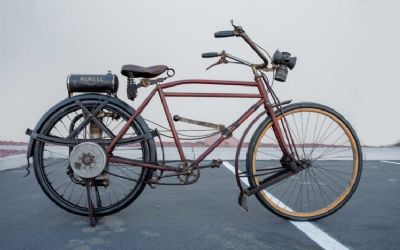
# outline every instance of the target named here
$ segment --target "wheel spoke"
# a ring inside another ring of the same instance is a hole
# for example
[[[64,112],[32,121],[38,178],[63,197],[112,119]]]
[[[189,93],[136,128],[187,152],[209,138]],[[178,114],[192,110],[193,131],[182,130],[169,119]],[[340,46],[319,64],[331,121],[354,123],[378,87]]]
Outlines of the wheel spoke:
[[[129,118],[128,111],[118,107],[110,105],[106,100],[99,98],[98,100],[80,101],[70,104],[52,116],[40,132],[44,135],[65,138],[84,139],[88,141],[92,140],[90,125],[95,124],[102,132],[99,138],[112,139],[115,133],[113,130],[121,129],[123,125]],[[81,214],[87,214],[87,192],[84,179],[78,176],[69,165],[69,155],[74,147],[58,146],[38,141],[37,149],[34,153],[35,168],[40,168],[38,172],[42,177],[37,179],[46,187],[45,191],[51,194],[55,203],[65,209]],[[98,182],[91,187],[92,193],[92,198],[95,203],[97,214],[111,213],[117,210],[126,203],[132,201],[132,197],[137,197],[142,190],[141,186],[145,185],[144,178],[148,172],[140,167],[110,164],[110,173],[105,172],[94,178]],[[135,159],[146,162],[150,156],[147,142],[143,141],[132,146],[116,146],[114,153],[126,155],[131,159]],[[137,122],[133,122],[124,138],[129,138],[135,136],[140,136],[144,134],[143,128],[139,126]]]
[[[297,173],[274,185],[265,187],[265,192],[258,193],[261,202],[277,211],[281,215],[288,218],[320,218],[335,211],[348,199],[343,199],[355,190],[348,188],[357,184],[358,178],[353,177],[359,174],[360,161],[355,159],[360,153],[357,146],[358,140],[351,137],[350,129],[345,121],[333,111],[311,105],[310,107],[302,107],[289,109],[277,117],[278,123],[285,117],[288,134],[290,132],[292,137],[284,135],[287,142],[292,140],[300,155],[298,161],[306,167]],[[264,155],[269,155],[272,150],[270,145],[278,145],[271,123],[267,123],[257,136],[263,138],[256,140],[257,144],[249,150],[254,150],[255,154],[247,154],[256,158],[249,161],[256,163],[248,166],[249,180],[253,187],[262,184],[263,175],[271,175],[281,166],[279,161],[266,161]],[[280,148],[275,147],[274,157],[280,159]],[[261,150],[262,146],[266,148]]]

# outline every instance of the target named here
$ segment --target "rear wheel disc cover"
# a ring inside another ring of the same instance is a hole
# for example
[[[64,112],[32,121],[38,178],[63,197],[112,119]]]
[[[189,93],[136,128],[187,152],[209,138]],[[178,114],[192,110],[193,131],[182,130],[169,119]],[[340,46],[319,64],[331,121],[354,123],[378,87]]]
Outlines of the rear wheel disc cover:
[[[74,147],[70,154],[69,159],[70,165],[75,174],[83,178],[93,178],[97,176],[102,173],[105,168],[107,164],[107,159],[105,150],[98,144],[93,142],[84,142]]]

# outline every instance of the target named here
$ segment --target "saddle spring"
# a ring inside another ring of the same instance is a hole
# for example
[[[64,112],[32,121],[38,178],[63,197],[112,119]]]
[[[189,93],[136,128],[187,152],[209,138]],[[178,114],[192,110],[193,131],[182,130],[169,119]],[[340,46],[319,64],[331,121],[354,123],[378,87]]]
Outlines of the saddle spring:
[[[134,78],[132,73],[131,72],[127,78],[127,98],[133,101],[137,96],[137,92],[138,87],[135,83]]]

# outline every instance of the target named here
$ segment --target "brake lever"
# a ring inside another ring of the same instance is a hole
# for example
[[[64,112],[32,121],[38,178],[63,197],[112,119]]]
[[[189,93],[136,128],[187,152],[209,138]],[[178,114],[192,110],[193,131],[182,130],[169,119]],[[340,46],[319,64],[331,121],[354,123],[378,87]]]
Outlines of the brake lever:
[[[240,26],[235,25],[233,20],[231,20],[231,24],[234,29],[234,30],[236,34],[236,36],[240,36],[244,34],[245,33],[242,27]]]
[[[234,21],[235,20],[231,19],[231,25],[235,28],[239,27],[235,25],[234,26]]]
[[[215,66],[223,63],[226,64],[228,63],[228,59],[227,61],[225,54],[225,51],[223,51],[221,55],[219,60],[215,63],[212,64],[206,68],[206,71]]]

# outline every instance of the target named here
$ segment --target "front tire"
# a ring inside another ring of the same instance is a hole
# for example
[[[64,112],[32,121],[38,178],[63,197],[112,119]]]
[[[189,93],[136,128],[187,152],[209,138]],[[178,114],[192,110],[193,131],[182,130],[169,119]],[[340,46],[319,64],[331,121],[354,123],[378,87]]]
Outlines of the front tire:
[[[255,197],[268,209],[279,216],[292,220],[317,220],[332,214],[342,207],[350,198],[356,189],[360,179],[362,167],[362,155],[360,143],[354,130],[348,122],[336,111],[328,107],[313,103],[300,103],[287,106],[283,109],[283,113],[277,113],[277,119],[280,125],[285,120],[294,142],[297,153],[295,153],[297,160],[306,161],[310,163],[309,167],[257,193]],[[283,169],[280,161],[282,154],[272,129],[272,121],[267,118],[258,128],[251,139],[246,158],[246,166],[249,182],[252,188],[257,187],[263,179]],[[284,135],[286,143],[289,142]]]

